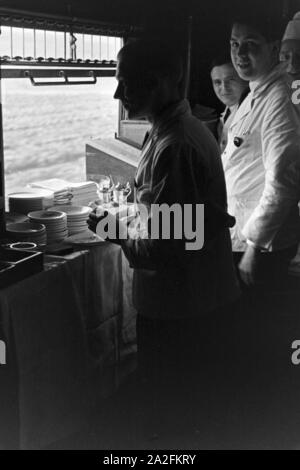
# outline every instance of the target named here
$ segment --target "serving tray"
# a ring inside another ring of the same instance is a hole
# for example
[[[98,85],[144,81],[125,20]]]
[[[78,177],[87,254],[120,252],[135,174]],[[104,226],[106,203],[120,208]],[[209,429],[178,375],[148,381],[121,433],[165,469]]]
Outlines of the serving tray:
[[[43,270],[43,253],[36,251],[22,250],[12,249],[1,246],[0,249],[0,288],[6,287]]]

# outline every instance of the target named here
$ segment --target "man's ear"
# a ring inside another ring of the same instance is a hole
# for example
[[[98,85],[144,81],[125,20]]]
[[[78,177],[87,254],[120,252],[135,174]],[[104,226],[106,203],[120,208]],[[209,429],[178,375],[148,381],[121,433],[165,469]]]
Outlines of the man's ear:
[[[159,79],[153,75],[151,76],[145,77],[144,81],[144,85],[149,91],[153,91],[154,90],[158,87],[159,87]]]

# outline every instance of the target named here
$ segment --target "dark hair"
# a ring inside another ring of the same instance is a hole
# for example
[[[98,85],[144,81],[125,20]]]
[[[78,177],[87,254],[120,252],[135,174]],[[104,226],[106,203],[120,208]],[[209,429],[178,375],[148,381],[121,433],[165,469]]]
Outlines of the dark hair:
[[[231,59],[230,53],[226,51],[225,53],[220,54],[213,59],[210,65],[209,71],[211,72],[214,67],[223,66],[221,65],[229,64],[233,66]]]
[[[232,26],[235,24],[245,25],[253,29],[266,39],[267,42],[273,42],[281,39],[284,33],[285,25],[281,19],[276,17],[270,16],[263,16],[262,12],[257,12],[253,11],[253,12],[246,15],[242,15],[238,16],[231,22]]]
[[[153,75],[161,77],[167,77],[172,79],[176,82],[178,82],[182,79],[183,71],[183,61],[180,51],[176,50],[173,45],[163,41],[151,39],[137,39],[129,42],[118,52],[118,59],[125,57],[133,67],[135,67],[141,76],[148,76]]]

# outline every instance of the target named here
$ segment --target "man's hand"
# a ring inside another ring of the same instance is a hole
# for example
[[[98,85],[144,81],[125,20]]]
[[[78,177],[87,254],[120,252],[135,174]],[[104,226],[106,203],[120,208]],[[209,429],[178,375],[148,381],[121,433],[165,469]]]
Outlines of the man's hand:
[[[128,233],[127,224],[121,221],[118,214],[115,215],[108,211],[102,209],[102,211],[99,207],[90,212],[89,218],[87,222],[90,230],[99,235],[105,240],[115,242],[121,239],[127,239]],[[101,220],[103,223],[102,230],[97,232],[97,226]]]
[[[260,252],[256,248],[252,246],[248,246],[239,264],[239,269],[241,278],[246,285],[251,285],[255,284],[256,280],[256,276],[259,256]]]
[[[89,220],[88,218],[87,222],[89,229],[95,233],[96,233],[96,229],[98,222],[107,216],[107,211],[103,211],[103,213],[99,213],[99,209],[95,208],[89,215]]]

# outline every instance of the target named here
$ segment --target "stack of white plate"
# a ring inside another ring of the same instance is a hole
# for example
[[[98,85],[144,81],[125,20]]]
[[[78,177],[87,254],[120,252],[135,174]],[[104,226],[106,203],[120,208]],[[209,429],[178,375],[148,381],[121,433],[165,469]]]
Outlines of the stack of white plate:
[[[46,245],[47,240],[46,229],[45,225],[37,223],[31,223],[28,221],[23,223],[8,223],[6,229],[7,233],[11,239],[15,241],[26,242],[32,242],[40,246]]]
[[[26,214],[31,211],[35,211],[45,209],[53,204],[54,199],[54,195],[53,191],[42,189],[33,189],[27,188],[18,192],[9,194],[8,196],[9,208],[9,212]]]
[[[32,183],[29,185],[33,188],[41,188],[48,189],[54,191],[55,200],[65,196],[66,192],[72,196],[72,203],[75,205],[86,205],[90,202],[98,198],[98,187],[96,181],[72,182],[61,179],[55,178],[46,180]]]
[[[88,227],[87,224],[87,220],[89,215],[92,210],[91,208],[86,206],[64,205],[58,205],[60,206],[55,206],[49,209],[55,211],[59,210],[65,212],[67,216],[67,226],[69,235],[74,235],[86,231]]]
[[[67,223],[67,217],[65,212],[57,211],[43,210],[45,211],[36,211],[28,213],[28,216],[31,222],[40,223],[44,224],[46,228],[47,236],[47,244],[57,243],[62,241],[68,236]]]

